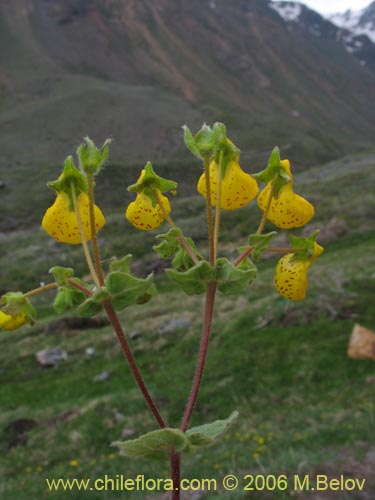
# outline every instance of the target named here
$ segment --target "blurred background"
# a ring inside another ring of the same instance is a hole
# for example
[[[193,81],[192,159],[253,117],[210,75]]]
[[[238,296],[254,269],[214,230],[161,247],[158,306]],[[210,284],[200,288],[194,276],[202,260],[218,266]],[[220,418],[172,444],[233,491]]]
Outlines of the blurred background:
[[[39,221],[55,197],[45,183],[58,177],[65,157],[74,153],[83,136],[89,135],[99,145],[111,136],[110,162],[97,179],[97,200],[109,222],[100,233],[103,259],[133,253],[133,269],[141,276],[154,271],[160,295],[146,306],[127,310],[122,318],[152,391],[172,425],[177,425],[189,390],[201,324],[201,297],[182,298],[161,273],[166,265],[151,252],[157,232],[139,233],[123,218],[126,205],[132,198],[125,188],[134,182],[146,161],[152,161],[157,172],[179,182],[178,195],[172,201],[174,219],[204,252],[207,246],[204,201],[195,191],[202,165],[183,146],[181,125],[186,124],[195,132],[203,123],[225,122],[229,136],[241,150],[241,167],[250,173],[263,169],[275,144],[293,165],[296,191],[314,203],[317,217],[298,235],[320,228],[319,240],[326,250],[311,270],[308,297],[303,303],[290,303],[278,296],[272,285],[275,258],[259,262],[259,278],[241,299],[219,297],[208,366],[193,425],[225,417],[238,408],[241,417],[224,441],[184,461],[184,477],[223,477],[225,473],[324,474],[366,478],[366,489],[333,498],[330,492],[319,492],[319,498],[375,499],[375,364],[371,346],[358,360],[347,357],[350,334],[356,322],[371,330],[374,325],[375,2],[342,1],[304,3],[262,0],[0,0],[0,294],[12,289],[26,291],[51,280],[48,270],[53,264],[73,267],[82,275],[88,274],[80,250],[57,243],[42,232]],[[153,423],[133,383],[110,329],[103,318],[88,323],[71,314],[64,318],[54,317],[53,294],[37,298],[38,324],[0,335],[0,392],[1,498],[66,498],[67,492],[47,493],[44,478],[147,474],[150,478],[168,474],[164,465],[125,461],[114,454],[108,443],[153,429]],[[231,258],[257,226],[261,213],[254,202],[250,207],[223,216],[222,244],[224,255]],[[287,492],[252,492],[251,498],[305,498],[306,493]],[[121,493],[72,492],[68,498],[120,498]],[[186,498],[250,498],[244,493],[228,494],[218,491]],[[279,244],[287,243],[287,234],[278,235]]]

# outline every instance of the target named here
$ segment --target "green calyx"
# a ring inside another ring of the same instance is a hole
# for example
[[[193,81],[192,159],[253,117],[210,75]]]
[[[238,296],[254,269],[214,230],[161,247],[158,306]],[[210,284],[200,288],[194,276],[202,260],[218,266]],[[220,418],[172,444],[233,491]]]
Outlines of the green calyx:
[[[153,246],[153,250],[157,252],[162,259],[172,259],[172,267],[176,270],[187,270],[194,266],[194,262],[184,246],[181,242],[182,230],[176,227],[171,229],[167,233],[155,236],[157,239],[162,240],[159,244]],[[203,260],[203,256],[199,253],[194,241],[188,237],[185,240],[199,260]]]
[[[72,187],[73,185],[77,198],[81,192],[87,193],[88,189],[86,176],[78,169],[76,167],[72,156],[68,156],[65,161],[63,170],[61,174],[57,180],[46,183],[48,187],[54,190],[58,193],[64,193],[68,196],[69,200],[69,210],[72,211],[74,210],[73,196],[72,191]]]
[[[168,180],[161,177],[156,174],[152,166],[151,162],[147,162],[142,172],[142,174],[136,183],[127,187],[128,191],[138,193],[142,192],[151,198],[154,207],[157,203],[157,199],[155,191],[156,189],[162,193],[168,192],[172,192],[172,194],[176,194],[177,183],[174,181]]]
[[[221,420],[217,420],[211,423],[195,427],[190,429],[185,433],[179,429],[173,428],[165,428],[149,432],[135,439],[122,442],[118,441],[111,443],[111,446],[117,447],[123,455],[134,458],[146,458],[158,460],[162,460],[166,459],[172,449],[179,453],[190,453],[200,447],[210,445],[226,432],[238,416],[238,412],[234,411],[227,419]]]
[[[277,198],[281,188],[292,180],[290,176],[281,162],[279,147],[275,147],[271,153],[268,163],[267,167],[259,173],[251,175],[257,180],[268,183],[268,182],[273,181],[273,189],[274,197]]]
[[[82,144],[78,147],[77,152],[80,167],[83,172],[90,175],[97,175],[107,160],[109,152],[109,144],[111,143],[111,139],[106,139],[100,150],[95,144],[89,137],[84,137]]]
[[[185,125],[183,126],[184,134],[184,141],[186,146],[194,155],[203,160],[209,162],[214,160],[223,144],[227,141],[226,128],[224,124],[216,121],[212,128],[204,124],[198,132],[193,136],[189,128]]]
[[[0,300],[0,309],[5,313],[11,315],[24,315],[29,323],[33,324],[36,317],[36,313],[34,308],[31,304],[28,298],[21,292],[8,292],[2,296]]]
[[[295,252],[293,258],[293,260],[303,261],[307,261],[314,256],[315,247],[315,243],[319,230],[315,230],[310,236],[306,237],[298,237],[291,235],[289,235],[291,245]]]
[[[266,234],[254,234],[250,235],[248,240],[250,248],[252,247],[251,255],[255,260],[259,260],[263,252],[267,250],[270,246],[271,240],[277,234],[276,230]]]
[[[48,272],[53,275],[58,286],[58,292],[55,298],[53,306],[57,313],[61,314],[67,311],[78,307],[86,300],[87,296],[84,292],[78,289],[69,283],[68,280],[86,288],[87,288],[87,284],[83,282],[78,278],[73,277],[75,271],[71,268],[66,268],[58,266],[54,266]]]

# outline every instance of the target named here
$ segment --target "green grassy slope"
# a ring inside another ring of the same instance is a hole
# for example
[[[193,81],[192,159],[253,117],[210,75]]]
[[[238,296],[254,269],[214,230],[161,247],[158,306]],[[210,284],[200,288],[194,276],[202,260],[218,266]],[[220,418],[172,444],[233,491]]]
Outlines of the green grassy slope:
[[[366,478],[367,499],[375,489],[375,479],[371,451],[374,447],[375,406],[374,363],[369,361],[354,361],[347,358],[346,352],[350,331],[356,321],[372,329],[374,323],[373,294],[374,239],[370,216],[373,203],[369,189],[374,173],[374,155],[351,156],[295,176],[296,190],[313,201],[316,207],[316,225],[321,226],[325,252],[310,269],[308,298],[300,303],[290,303],[278,296],[271,285],[275,260],[268,259],[259,263],[260,275],[248,292],[238,299],[219,297],[207,369],[193,422],[198,424],[225,417],[234,409],[240,410],[240,418],[223,441],[184,460],[183,477],[220,479],[226,474],[297,474],[317,473],[348,474]],[[167,465],[122,459],[108,446],[125,429],[134,436],[155,427],[138,393],[109,327],[98,330],[68,331],[60,329],[45,335],[44,328],[54,319],[46,297],[39,304],[40,318],[36,326],[15,332],[3,332],[0,338],[1,426],[1,445],[5,450],[12,436],[4,428],[17,418],[32,418],[38,425],[28,433],[28,443],[10,449],[1,461],[0,474],[3,478],[0,492],[3,499],[56,498],[123,498],[124,492],[46,492],[45,478],[94,478],[124,474],[130,478],[142,473],[149,477],[167,477]],[[178,424],[189,389],[201,324],[201,297],[184,298],[181,307],[181,295],[160,275],[156,280],[161,293],[147,305],[129,309],[121,315],[150,387],[172,426]],[[1,242],[1,269],[5,271],[2,287],[21,287],[21,276],[25,273],[25,287],[49,278],[45,271],[53,264],[72,265],[85,273],[79,249],[66,248],[49,241],[43,234],[32,230],[16,233]],[[105,258],[134,250],[140,272],[148,265],[143,245],[153,242],[153,234],[145,235],[130,228],[118,213],[113,212],[101,236]],[[249,208],[223,216],[223,249],[232,247],[231,241],[243,241],[260,216],[255,204]],[[188,233],[197,237],[200,248],[205,249],[205,237],[197,228],[204,219],[202,200],[195,197],[173,201],[174,215]],[[58,345],[67,350],[69,358],[56,369],[41,368],[34,359],[37,350]],[[221,489],[216,493],[208,493],[205,498],[291,498],[291,489],[273,494],[236,492],[235,497]],[[323,230],[334,215],[346,225],[342,235]],[[103,370],[112,371],[112,377],[107,382],[95,383],[91,379]],[[97,354],[88,358],[84,349],[94,346]],[[145,494],[125,493],[130,498],[145,498]],[[171,322],[183,319],[170,330]],[[364,498],[353,493],[350,499]]]

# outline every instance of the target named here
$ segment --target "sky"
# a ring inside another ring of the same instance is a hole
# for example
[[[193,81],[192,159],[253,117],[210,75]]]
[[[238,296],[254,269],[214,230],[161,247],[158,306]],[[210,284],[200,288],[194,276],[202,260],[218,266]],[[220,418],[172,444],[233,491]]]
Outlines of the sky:
[[[371,0],[297,0],[313,9],[320,13],[325,14],[330,13],[343,12],[347,10],[347,9],[356,10],[362,9],[371,3]]]

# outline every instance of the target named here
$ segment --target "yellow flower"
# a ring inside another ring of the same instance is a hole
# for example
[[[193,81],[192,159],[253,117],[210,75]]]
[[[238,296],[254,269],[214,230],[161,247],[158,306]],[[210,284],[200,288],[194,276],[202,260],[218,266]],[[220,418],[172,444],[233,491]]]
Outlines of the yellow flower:
[[[131,224],[138,229],[145,230],[151,230],[160,226],[165,219],[165,216],[161,208],[157,202],[154,207],[150,197],[143,192],[139,192],[137,195],[136,200],[130,203],[125,213],[126,217]],[[168,198],[161,194],[159,190],[155,189],[164,208],[168,215],[171,211],[171,209]]]
[[[255,198],[258,193],[258,185],[254,178],[242,170],[237,159],[228,163],[224,176],[222,180],[220,207],[226,210],[232,210],[243,207]],[[211,191],[211,202],[212,206],[216,206],[217,200],[217,183],[219,167],[215,161],[212,161],[209,166],[210,183]],[[199,179],[197,187],[199,193],[206,197],[206,188],[205,173],[203,173]]]
[[[293,191],[293,180],[288,159],[280,161],[291,178],[290,182],[282,186],[277,197],[272,199],[267,219],[278,227],[286,229],[300,227],[304,225],[311,220],[314,215],[314,207],[305,199]],[[262,211],[266,210],[267,205],[272,187],[273,181],[270,181],[264,189],[260,192],[258,199],[258,204]]]
[[[314,252],[313,256],[305,260],[294,259],[295,255],[292,253],[284,255],[279,261],[276,268],[274,280],[274,283],[277,290],[282,296],[290,300],[303,300],[305,297],[308,285],[307,274],[308,269],[315,260],[323,251],[323,247],[315,242],[314,245]]]
[[[63,192],[58,193],[55,201],[51,207],[47,209],[42,221],[42,226],[46,232],[60,242],[71,244],[80,244],[82,241],[75,211],[69,211],[69,200],[68,195]],[[81,218],[85,240],[90,242],[91,238],[91,229],[89,213],[89,199],[86,193],[82,192],[77,196],[77,201]],[[94,204],[94,212],[96,229],[96,233],[102,228],[105,223],[105,219],[99,207]]]
[[[17,329],[27,322],[27,318],[25,315],[21,314],[9,314],[5,313],[2,311],[0,311],[0,329],[8,330],[9,331]]]

